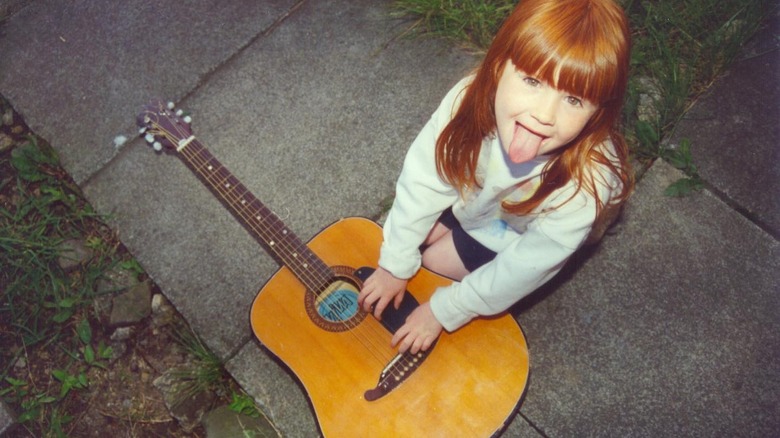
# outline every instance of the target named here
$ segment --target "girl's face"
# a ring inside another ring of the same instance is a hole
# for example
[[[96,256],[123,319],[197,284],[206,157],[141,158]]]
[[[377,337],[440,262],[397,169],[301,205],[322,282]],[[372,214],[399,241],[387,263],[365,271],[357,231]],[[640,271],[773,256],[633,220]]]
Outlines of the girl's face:
[[[498,84],[495,102],[495,113],[499,139],[510,160],[515,163],[521,163],[551,152],[570,143],[582,130],[599,106],[584,99],[559,90],[547,83],[519,69],[509,60],[505,65]]]

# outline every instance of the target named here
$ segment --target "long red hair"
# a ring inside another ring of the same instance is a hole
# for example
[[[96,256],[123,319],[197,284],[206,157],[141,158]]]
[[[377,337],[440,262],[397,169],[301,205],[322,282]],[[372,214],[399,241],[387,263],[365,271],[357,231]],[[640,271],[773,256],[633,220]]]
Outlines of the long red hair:
[[[529,199],[515,204],[504,203],[503,209],[515,214],[529,214],[554,191],[572,180],[576,181],[578,190],[584,189],[597,200],[597,215],[603,210],[605,203],[620,204],[627,199],[633,188],[633,177],[628,161],[628,148],[617,127],[628,79],[630,37],[627,20],[621,8],[612,0],[522,0],[499,30],[472,82],[465,92],[460,107],[437,140],[436,149],[437,169],[442,178],[459,189],[478,186],[475,168],[484,137],[496,135],[495,98],[499,79],[508,61],[559,89],[598,104],[598,109],[578,136],[569,144],[554,152],[543,173],[541,185]],[[589,172],[588,168],[597,163],[603,165],[622,182],[622,190],[610,200],[599,200],[596,189],[597,172]],[[614,157],[608,148],[598,147],[610,139],[614,147]]]

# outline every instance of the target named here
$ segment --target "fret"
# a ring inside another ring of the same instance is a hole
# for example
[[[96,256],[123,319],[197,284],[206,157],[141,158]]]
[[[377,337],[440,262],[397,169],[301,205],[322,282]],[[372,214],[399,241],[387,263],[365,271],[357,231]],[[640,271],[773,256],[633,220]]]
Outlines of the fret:
[[[288,229],[281,219],[258,199],[197,140],[193,139],[180,155],[185,162],[194,172],[202,177],[202,181],[222,200],[239,220],[246,225],[250,233],[274,254],[311,290],[316,291],[327,285],[333,274],[329,267],[317,256],[294,233]]]

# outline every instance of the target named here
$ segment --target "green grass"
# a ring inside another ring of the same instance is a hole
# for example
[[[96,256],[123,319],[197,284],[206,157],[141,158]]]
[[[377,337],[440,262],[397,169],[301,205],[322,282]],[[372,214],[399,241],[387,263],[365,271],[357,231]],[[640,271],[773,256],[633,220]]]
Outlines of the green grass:
[[[109,231],[82,198],[77,188],[61,171],[58,158],[51,148],[30,136],[0,157],[0,166],[3,176],[0,182],[0,290],[0,343],[3,361],[0,371],[0,396],[16,407],[19,423],[34,435],[51,436],[64,436],[63,427],[73,419],[66,409],[74,393],[89,387],[87,372],[91,367],[102,367],[111,350],[94,342],[88,318],[95,282],[118,261],[114,247],[107,244]],[[92,253],[91,260],[66,273],[57,262],[62,253],[61,246],[66,239],[85,238]],[[25,360],[30,371],[13,376],[11,370],[20,359]],[[45,384],[32,371],[45,365],[52,367]],[[50,364],[30,363],[40,352],[45,352],[44,357],[62,359]]]
[[[100,380],[110,374],[113,352],[94,305],[99,281],[120,269],[139,280],[146,276],[138,262],[125,251],[111,229],[105,225],[106,218],[95,213],[78,188],[61,167],[57,155],[50,146],[31,133],[13,111],[0,95],[3,140],[13,139],[13,145],[0,148],[0,397],[15,410],[17,424],[31,436],[54,437],[66,436],[81,416],[91,387],[105,387]],[[203,391],[221,392],[223,399],[233,394],[231,408],[244,414],[259,416],[252,399],[241,392],[227,374],[220,359],[205,347],[191,330],[174,324],[173,340],[181,344],[191,358],[188,368],[181,368],[174,377],[182,391],[181,398]],[[62,243],[72,239],[85,242],[91,255],[74,268],[64,270],[59,261],[63,254]]]
[[[186,367],[180,368],[171,374],[178,384],[177,404],[202,392],[217,390],[227,390],[226,384],[227,380],[226,372],[220,359],[204,345],[200,339],[189,329],[184,330],[176,330],[173,335],[177,342],[182,345],[193,359]]]
[[[10,162],[16,172],[16,178],[2,180],[3,185],[14,185],[11,202],[0,207],[0,264],[3,268],[0,280],[3,290],[0,314],[4,321],[8,322],[23,345],[29,347],[41,342],[54,342],[75,313],[79,303],[90,298],[93,285],[97,278],[111,266],[111,249],[102,247],[102,237],[94,232],[99,229],[89,222],[97,219],[95,213],[84,203],[79,201],[75,187],[58,177],[54,170],[58,162],[56,155],[50,148],[41,145],[31,136],[28,142],[13,149]],[[65,273],[58,265],[57,260],[61,255],[60,246],[67,239],[89,234],[91,248],[96,256],[76,274]]]
[[[30,135],[0,153],[0,359],[0,397],[11,406],[17,415],[16,420],[29,436],[66,437],[82,414],[91,386],[101,387],[99,379],[105,379],[110,369],[113,353],[94,307],[98,282],[110,272],[124,270],[137,279],[145,276],[139,264],[120,248],[117,238],[84,199],[78,188],[61,168],[56,153],[37,137]],[[253,401],[240,391],[225,372],[222,362],[188,329],[175,327],[174,340],[182,344],[192,359],[173,376],[181,390],[180,399],[205,391],[214,391],[233,395],[233,409],[246,414],[258,413]],[[61,244],[69,239],[85,241],[92,255],[73,269],[60,268]],[[0,96],[0,112],[5,112],[7,105]]]
[[[701,186],[701,181],[690,158],[690,143],[673,150],[664,143],[685,113],[696,100],[731,63],[744,43],[755,33],[764,17],[769,13],[773,3],[766,0],[621,0],[631,23],[633,44],[631,62],[632,71],[622,120],[623,130],[636,159],[645,165],[661,157],[689,174],[687,179],[668,191],[669,195],[680,195]],[[393,5],[395,16],[411,18],[408,32],[446,38],[478,52],[485,51],[501,23],[517,2],[510,0],[396,0]]]
[[[394,16],[411,17],[415,20],[410,26],[409,30],[446,38],[472,50],[479,51],[486,50],[504,19],[514,7],[516,1],[502,0],[491,1],[479,0],[448,1],[444,0],[397,0],[394,4]]]

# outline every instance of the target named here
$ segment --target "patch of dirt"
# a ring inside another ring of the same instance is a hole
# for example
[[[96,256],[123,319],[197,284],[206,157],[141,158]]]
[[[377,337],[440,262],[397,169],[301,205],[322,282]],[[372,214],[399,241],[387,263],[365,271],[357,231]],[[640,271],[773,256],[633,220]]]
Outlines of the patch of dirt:
[[[153,316],[141,323],[134,327],[137,331],[133,337],[126,341],[112,341],[109,334],[99,329],[95,331],[93,344],[103,343],[111,346],[119,357],[112,362],[104,361],[105,368],[93,366],[86,373],[88,387],[84,389],[74,389],[55,407],[51,406],[41,412],[42,417],[39,421],[20,424],[8,437],[38,437],[55,428],[55,415],[71,417],[69,421],[60,428],[69,437],[205,437],[205,431],[201,425],[192,430],[186,430],[171,416],[163,399],[163,394],[153,385],[153,381],[174,365],[191,362],[183,348],[171,335],[175,329],[185,329],[183,321],[176,321],[162,327],[157,327]],[[22,367],[14,366],[9,376],[26,382],[39,393],[59,394],[61,384],[51,373],[56,369],[63,369],[76,375],[80,365],[58,346],[52,345],[45,348],[33,348],[26,351]],[[4,351],[16,351],[19,345],[8,345],[4,338],[0,348]],[[230,403],[224,394],[220,404]],[[12,404],[12,409],[19,411],[20,405]]]
[[[0,266],[0,388],[0,394],[14,413],[21,417],[18,425],[4,436],[11,437],[67,436],[78,437],[205,437],[205,429],[199,424],[189,431],[172,417],[161,393],[152,382],[174,366],[192,364],[197,358],[178,340],[181,333],[189,330],[183,318],[169,305],[117,334],[114,328],[107,328],[92,304],[83,306],[59,326],[48,329],[54,336],[55,342],[40,341],[28,347],[19,333],[20,322],[11,319],[9,308],[18,304],[10,299],[6,288],[14,280],[2,272],[10,272],[7,266]],[[0,207],[10,212],[16,208],[20,198],[15,169],[10,163],[11,151],[33,135],[21,119],[0,96],[0,112],[3,116],[0,138]],[[85,239],[97,236],[112,252],[111,257],[117,260],[133,260],[112,231],[98,220],[88,219],[79,224],[79,231]],[[216,391],[213,406],[229,404],[230,392],[239,390],[234,381],[223,375]],[[77,186],[59,166],[47,166],[40,170],[62,181],[63,192],[79,194]],[[87,265],[66,274],[70,286],[84,284],[84,276],[89,274],[89,264],[99,262],[91,259]],[[79,339],[78,330],[84,329],[82,321],[88,321],[91,339],[87,342]],[[48,323],[56,309],[39,309],[43,324]],[[90,345],[97,356],[91,363],[85,363],[85,345]],[[70,376],[72,388],[64,394],[62,376]],[[41,188],[30,182],[25,190],[39,196]],[[4,217],[0,214],[0,227],[10,226]],[[158,288],[152,285],[152,294],[160,294]],[[148,280],[141,272],[137,280]],[[22,324],[37,324],[34,320]],[[85,204],[82,197],[77,202]]]

